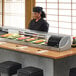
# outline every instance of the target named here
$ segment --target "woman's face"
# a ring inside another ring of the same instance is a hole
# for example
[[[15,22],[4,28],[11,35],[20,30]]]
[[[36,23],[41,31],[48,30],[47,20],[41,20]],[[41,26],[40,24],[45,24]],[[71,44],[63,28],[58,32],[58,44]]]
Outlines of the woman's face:
[[[36,19],[40,18],[41,17],[41,13],[35,12],[33,12],[33,18]]]

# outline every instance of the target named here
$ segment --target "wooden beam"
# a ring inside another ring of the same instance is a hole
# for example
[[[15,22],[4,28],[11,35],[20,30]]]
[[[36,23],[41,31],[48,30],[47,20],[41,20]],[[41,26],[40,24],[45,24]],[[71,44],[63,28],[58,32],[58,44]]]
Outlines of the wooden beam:
[[[2,0],[2,26],[4,26],[4,0]]]
[[[26,0],[25,5],[25,10],[26,8],[25,13],[26,11],[25,18],[25,28],[28,28],[29,23],[32,17],[32,10],[35,5],[35,0]]]

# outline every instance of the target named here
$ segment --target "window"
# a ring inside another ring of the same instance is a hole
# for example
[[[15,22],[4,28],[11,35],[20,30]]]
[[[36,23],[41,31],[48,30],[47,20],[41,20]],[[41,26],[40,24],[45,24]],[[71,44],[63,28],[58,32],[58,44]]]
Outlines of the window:
[[[2,0],[0,0],[0,27],[2,27]]]
[[[25,28],[25,0],[4,0],[4,26],[12,27],[19,28]]]
[[[45,12],[47,17],[46,18],[46,19],[48,22],[50,26],[49,28],[49,32],[57,33],[61,34],[65,34],[73,36],[76,35],[76,0],[36,0],[36,6],[40,6],[43,7],[43,8]]]

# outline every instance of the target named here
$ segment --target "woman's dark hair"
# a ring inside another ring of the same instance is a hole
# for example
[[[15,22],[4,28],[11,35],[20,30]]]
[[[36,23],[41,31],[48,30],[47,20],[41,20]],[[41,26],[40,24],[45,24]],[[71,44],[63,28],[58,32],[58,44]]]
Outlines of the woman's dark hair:
[[[34,7],[33,10],[33,12],[37,12],[40,13],[41,11],[41,18],[45,18],[46,17],[45,12],[44,12],[42,7]]]
[[[44,18],[47,16],[45,14],[43,10],[41,13],[41,17]]]

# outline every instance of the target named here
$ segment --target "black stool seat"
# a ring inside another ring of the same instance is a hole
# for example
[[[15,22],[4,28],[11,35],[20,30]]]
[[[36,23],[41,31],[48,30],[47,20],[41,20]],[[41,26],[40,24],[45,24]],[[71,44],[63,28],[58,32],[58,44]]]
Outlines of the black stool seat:
[[[71,69],[70,70],[69,76],[76,76],[76,68],[73,68]]]
[[[18,72],[18,76],[43,76],[43,70],[39,68],[33,67],[24,67],[26,68],[19,69]]]
[[[7,61],[0,63],[0,73],[8,73],[9,76],[10,76],[17,73],[17,70],[21,68],[21,64],[16,62],[10,61]]]

